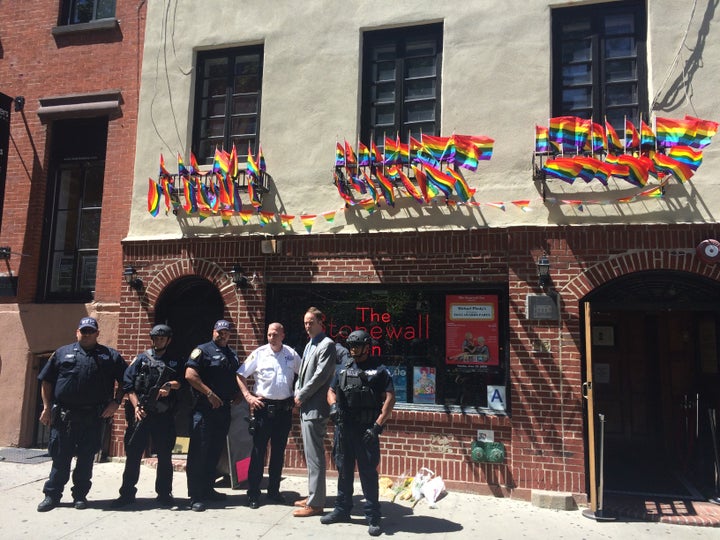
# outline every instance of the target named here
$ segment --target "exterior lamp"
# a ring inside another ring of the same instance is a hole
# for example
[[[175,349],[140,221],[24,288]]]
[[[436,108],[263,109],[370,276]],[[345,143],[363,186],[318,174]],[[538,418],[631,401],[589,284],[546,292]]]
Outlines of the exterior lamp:
[[[141,291],[143,287],[143,283],[141,279],[137,277],[137,273],[133,266],[126,266],[123,272],[123,276],[126,282],[129,286],[137,291]]]
[[[539,285],[543,290],[547,289],[551,282],[550,271],[550,263],[548,258],[546,254],[543,254],[538,260],[536,264],[537,268],[537,273]]]
[[[235,264],[230,272],[232,282],[233,282],[238,290],[243,289],[248,287],[248,278],[244,274],[241,267]]]

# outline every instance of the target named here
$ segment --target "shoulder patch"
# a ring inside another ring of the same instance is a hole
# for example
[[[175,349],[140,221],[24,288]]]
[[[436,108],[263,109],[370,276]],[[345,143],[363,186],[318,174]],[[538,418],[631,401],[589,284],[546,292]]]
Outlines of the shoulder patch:
[[[191,352],[190,357],[192,360],[196,360],[199,356],[201,356],[203,351],[199,348],[196,348]]]

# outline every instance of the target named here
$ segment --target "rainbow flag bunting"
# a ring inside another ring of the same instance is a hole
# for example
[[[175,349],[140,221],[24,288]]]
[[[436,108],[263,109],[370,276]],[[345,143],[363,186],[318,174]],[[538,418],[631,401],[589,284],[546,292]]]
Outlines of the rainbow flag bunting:
[[[316,219],[316,214],[306,214],[300,216],[301,221],[307,232],[310,233],[312,229]]]
[[[506,209],[505,203],[501,202],[486,202],[485,205],[489,206],[505,211]]]
[[[324,219],[329,223],[333,223],[335,218],[336,212],[335,210],[331,210],[333,211],[328,211],[321,214]]]
[[[249,210],[243,210],[239,212],[239,215],[243,223],[243,224],[247,224],[251,218],[253,214],[253,211]]]
[[[512,204],[521,209],[522,211],[527,212],[532,211],[532,210],[529,206],[531,201],[527,200],[518,200],[516,201],[512,201]]]
[[[292,228],[292,223],[295,217],[294,215],[281,214],[280,216],[281,222],[282,227],[287,230],[291,230]]]
[[[272,221],[275,215],[274,212],[266,211],[261,211],[258,213],[260,222],[260,226],[263,227],[268,224]]]

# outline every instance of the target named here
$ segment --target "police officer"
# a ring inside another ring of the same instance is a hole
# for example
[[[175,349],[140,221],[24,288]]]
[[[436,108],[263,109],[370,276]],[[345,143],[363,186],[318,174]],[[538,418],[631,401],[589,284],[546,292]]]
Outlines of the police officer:
[[[45,499],[36,507],[39,512],[50,511],[58,505],[65,485],[69,480],[72,457],[78,457],[72,477],[73,481],[72,494],[75,509],[87,509],[87,495],[90,489],[94,456],[100,449],[105,421],[114,415],[122,401],[123,394],[122,385],[126,362],[116,350],[97,343],[99,332],[97,320],[91,317],[83,317],[76,331],[77,342],[60,348],[54,352],[38,376],[41,386],[43,409],[39,419],[41,423],[51,428],[48,451],[53,460],[49,478],[44,485]]]
[[[151,438],[158,459],[155,487],[158,502],[164,506],[173,506],[172,485],[173,474],[172,455],[176,437],[174,417],[177,401],[176,391],[181,388],[179,365],[177,360],[164,358],[172,336],[172,329],[163,323],[153,327],[150,333],[153,346],[137,356],[125,372],[123,388],[128,398],[125,404],[127,427],[124,439],[126,458],[120,497],[114,501],[112,506],[119,507],[135,502],[136,486],[139,476],[142,456]]]
[[[279,491],[284,460],[284,454],[292,424],[292,410],[294,406],[294,376],[299,373],[302,360],[295,350],[283,343],[285,332],[282,324],[276,322],[269,325],[267,334],[268,342],[251,353],[237,372],[238,382],[242,393],[251,408],[253,427],[253,445],[248,473],[248,505],[253,509],[259,508],[260,485],[262,478],[268,443],[272,446],[268,467],[269,479],[266,498],[277,503],[284,503],[285,499]],[[249,391],[246,380],[251,376],[255,379],[254,392]]]
[[[356,462],[365,500],[364,512],[369,526],[368,532],[372,536],[381,535],[379,492],[377,467],[380,461],[379,436],[392,411],[395,401],[394,387],[391,375],[379,358],[370,356],[371,339],[367,332],[357,329],[349,335],[346,341],[352,358],[338,373],[328,393],[328,401],[331,407],[330,415],[335,424],[333,456],[338,473],[338,486],[335,507],[331,513],[321,517],[321,523],[326,524],[349,522],[352,506],[354,469]]]
[[[218,501],[226,498],[226,494],[215,491],[213,487],[216,476],[216,467],[223,449],[229,429],[231,417],[230,406],[240,395],[235,373],[239,367],[238,355],[228,346],[231,324],[225,320],[219,320],[214,324],[212,341],[200,345],[191,352],[185,371],[185,378],[192,388],[195,397],[190,430],[190,440],[186,468],[187,481],[191,510],[200,512],[206,510],[206,501]]]

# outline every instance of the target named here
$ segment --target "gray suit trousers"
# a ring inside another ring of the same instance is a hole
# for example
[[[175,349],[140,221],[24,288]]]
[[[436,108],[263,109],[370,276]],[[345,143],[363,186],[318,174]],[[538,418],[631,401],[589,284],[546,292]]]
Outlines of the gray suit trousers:
[[[320,418],[316,419],[301,419],[301,431],[303,439],[305,458],[308,470],[308,501],[306,505],[316,507],[324,507],[326,496],[326,463],[324,441],[327,431],[328,418]]]

